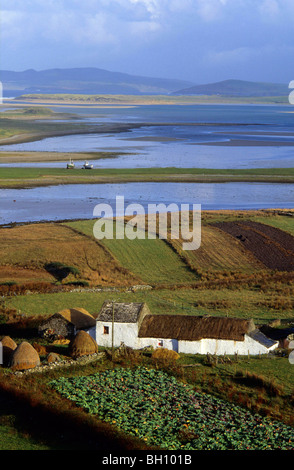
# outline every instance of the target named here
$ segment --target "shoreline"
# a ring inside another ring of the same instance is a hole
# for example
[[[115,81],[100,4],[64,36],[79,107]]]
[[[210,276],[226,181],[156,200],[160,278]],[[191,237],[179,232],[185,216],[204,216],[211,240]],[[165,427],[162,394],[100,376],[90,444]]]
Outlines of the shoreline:
[[[95,160],[113,158],[117,158],[119,155],[126,154],[126,152],[97,151],[73,152],[39,151],[0,151],[0,169],[2,164],[11,163],[32,163],[67,162],[71,159],[74,161],[83,160]]]
[[[204,216],[211,214],[224,215],[228,215],[232,213],[235,215],[242,214],[246,213],[246,215],[258,215],[262,216],[267,215],[281,215],[285,216],[294,217],[294,209],[280,208],[266,208],[262,209],[206,209],[201,211]],[[90,219],[88,217],[84,218],[78,217],[78,218],[51,220],[46,220],[48,219],[34,221],[12,222],[8,223],[0,224],[0,228],[12,228],[18,226],[28,225],[47,224],[47,223],[60,224],[71,222],[79,221],[92,220],[96,220],[96,218]],[[113,219],[116,219],[115,215]]]
[[[292,147],[294,146],[294,142],[276,141],[264,141],[252,140],[232,139],[228,141],[211,142],[199,143],[190,143],[187,145],[203,145],[212,146],[233,147]]]
[[[9,137],[4,138],[0,139],[0,146],[8,146],[12,144],[20,144],[29,142],[40,141],[52,137],[60,137],[74,135],[101,134],[114,133],[127,132],[133,129],[148,125],[148,123],[128,123],[124,124],[120,123],[116,123],[114,124],[97,124],[96,126],[90,125],[84,128],[81,123],[79,128],[72,128],[60,130],[55,129],[51,131],[42,131],[31,133],[16,134]]]
[[[181,123],[156,122],[152,123],[148,122],[141,122],[139,123],[102,123],[94,125],[92,124],[87,126],[81,123],[78,124],[74,127],[59,129],[54,129],[47,131],[32,132],[10,135],[12,136],[0,138],[0,146],[7,146],[17,144],[21,144],[30,142],[41,141],[48,138],[61,137],[76,135],[103,134],[116,134],[128,132],[144,127],[192,126],[195,127],[233,127],[242,125],[237,123],[187,123],[179,122]],[[219,141],[195,142],[189,143],[186,145],[225,146],[231,147],[252,146],[290,147],[294,146],[294,142],[257,140],[237,139],[234,138],[226,141]],[[151,136],[144,136],[142,137],[124,138],[125,141],[136,141],[140,142],[149,141],[153,142],[164,141],[162,142],[184,140],[179,138]],[[268,132],[264,133],[255,133],[255,135],[277,137],[284,134],[278,134]],[[256,126],[261,124],[242,124],[244,128],[252,125]],[[233,131],[229,134],[246,134],[246,132],[235,132]],[[215,133],[220,135],[225,134],[223,131],[215,131]],[[69,127],[67,122],[66,127]]]

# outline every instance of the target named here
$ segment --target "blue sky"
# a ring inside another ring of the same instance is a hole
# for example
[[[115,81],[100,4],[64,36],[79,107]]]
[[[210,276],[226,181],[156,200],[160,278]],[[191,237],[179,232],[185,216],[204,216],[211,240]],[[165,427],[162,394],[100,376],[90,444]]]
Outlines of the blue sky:
[[[1,48],[0,69],[15,70],[81,67],[95,67],[139,75],[189,80],[195,83],[205,83],[232,78],[248,80],[287,83],[294,78],[294,46],[293,42],[294,0],[0,0]]]

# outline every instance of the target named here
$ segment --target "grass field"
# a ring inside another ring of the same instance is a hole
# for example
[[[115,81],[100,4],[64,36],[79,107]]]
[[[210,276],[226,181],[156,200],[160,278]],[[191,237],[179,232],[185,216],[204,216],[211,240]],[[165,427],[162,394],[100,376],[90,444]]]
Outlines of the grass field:
[[[153,314],[179,314],[202,315],[209,314],[221,316],[228,316],[244,318],[253,318],[258,325],[278,319],[288,322],[293,321],[293,301],[294,295],[293,290],[289,289],[284,293],[276,293],[273,286],[265,292],[252,287],[218,288],[188,289],[190,288],[172,289],[167,288],[149,291],[125,292],[124,290],[99,292],[92,291],[48,293],[35,293],[10,297],[5,300],[5,307],[16,311],[28,317],[43,315],[51,315],[66,308],[82,307],[96,317],[105,300],[115,300],[121,302],[146,302]]]
[[[128,240],[126,237],[124,240],[119,240],[115,239],[105,239],[100,242],[108,248],[121,265],[133,273],[145,283],[154,285],[160,283],[174,284],[181,283],[190,283],[196,280],[197,276],[189,268],[165,242],[165,241],[157,238],[153,240],[143,239]],[[82,231],[89,236],[93,238],[93,229],[94,221],[82,221],[67,223],[66,225]]]
[[[36,168],[14,167],[5,167],[1,168],[0,181],[0,188],[18,188],[61,184],[110,183],[143,182],[207,182],[258,182],[293,183],[294,179],[294,168],[252,169],[254,170],[231,170],[192,168],[151,168],[129,169],[94,169],[87,171],[81,169],[67,170],[65,160],[65,168]],[[116,156],[111,154],[109,156]]]

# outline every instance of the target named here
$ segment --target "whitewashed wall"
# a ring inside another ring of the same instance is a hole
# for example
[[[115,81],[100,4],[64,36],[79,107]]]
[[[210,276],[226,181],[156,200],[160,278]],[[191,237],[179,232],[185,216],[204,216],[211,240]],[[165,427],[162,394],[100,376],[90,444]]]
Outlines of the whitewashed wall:
[[[181,353],[196,354],[206,354],[208,353],[216,355],[234,355],[236,352],[240,355],[246,355],[249,353],[250,355],[267,354],[270,350],[249,336],[245,335],[244,341],[221,340],[215,339],[203,339],[199,341],[179,341],[179,351],[177,351]]]
[[[114,323],[114,347],[119,347],[122,341],[125,345],[136,349],[138,346],[138,327],[137,323]],[[108,347],[112,347],[112,322],[103,322],[97,321],[96,326],[96,337],[95,339],[98,345],[99,346]],[[104,328],[106,325],[109,329],[109,334],[104,334]]]
[[[244,341],[223,340],[213,339],[204,339],[197,341],[179,341],[172,339],[150,338],[138,338],[138,327],[137,323],[114,323],[114,347],[119,347],[123,341],[125,345],[136,349],[140,349],[149,346],[156,348],[160,347],[176,351],[180,353],[193,354],[205,354],[209,353],[215,355],[233,355],[237,353],[240,355],[252,355],[267,354],[270,349],[274,349],[276,345],[269,349],[264,346],[249,336],[245,335]],[[97,321],[96,328],[91,328],[88,332],[96,341],[99,346],[108,347],[112,347],[112,322],[103,322]],[[109,334],[104,334],[104,326],[109,327]]]

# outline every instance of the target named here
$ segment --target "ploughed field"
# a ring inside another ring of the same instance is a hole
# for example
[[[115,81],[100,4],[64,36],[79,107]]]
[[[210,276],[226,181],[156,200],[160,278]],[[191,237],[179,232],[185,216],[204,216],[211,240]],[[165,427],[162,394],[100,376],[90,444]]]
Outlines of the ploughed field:
[[[231,235],[236,239],[240,240],[245,249],[251,253],[266,267],[270,269],[282,271],[294,271],[294,238],[289,234],[277,228],[256,222],[252,221],[247,221],[245,222],[225,222],[216,224],[216,227]]]

